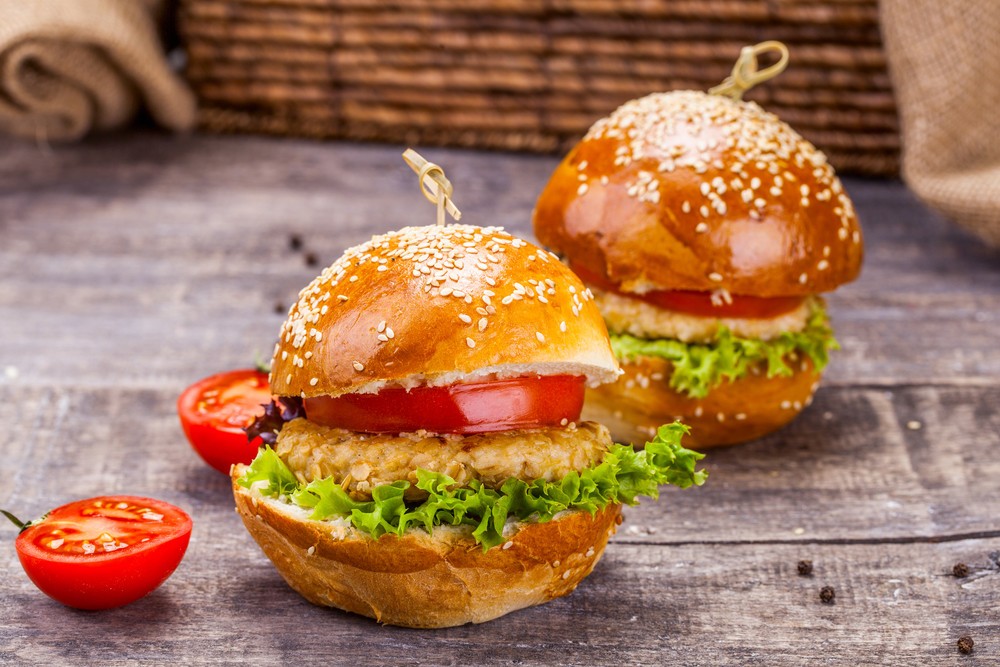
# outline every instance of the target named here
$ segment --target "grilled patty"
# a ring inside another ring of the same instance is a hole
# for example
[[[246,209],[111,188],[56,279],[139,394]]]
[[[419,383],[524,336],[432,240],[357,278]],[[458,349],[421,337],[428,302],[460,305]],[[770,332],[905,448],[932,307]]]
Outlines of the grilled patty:
[[[430,434],[423,432],[400,434],[369,434],[318,425],[305,419],[296,419],[285,424],[278,437],[275,450],[301,482],[307,482],[332,476],[338,482],[347,481],[345,488],[356,499],[370,499],[372,487],[404,479],[415,485],[417,468],[448,474],[462,486],[475,479],[492,488],[499,488],[506,479],[514,477],[530,482],[536,479],[556,481],[572,471],[578,471],[600,463],[612,441],[608,428],[590,421],[564,427],[508,431],[464,436]],[[407,499],[418,500],[427,495],[412,485],[406,492]]]
[[[592,289],[597,303],[612,333],[627,333],[641,338],[654,339],[675,339],[688,343],[709,343],[715,339],[720,324],[726,326],[736,336],[769,340],[787,332],[801,331],[805,328],[811,311],[810,299],[806,300],[795,310],[770,318],[723,318],[699,316],[667,310],[636,299]]]

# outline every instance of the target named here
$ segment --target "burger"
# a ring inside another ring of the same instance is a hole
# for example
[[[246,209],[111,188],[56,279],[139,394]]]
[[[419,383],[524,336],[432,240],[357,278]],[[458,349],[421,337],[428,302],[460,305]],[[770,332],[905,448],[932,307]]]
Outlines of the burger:
[[[579,419],[586,386],[614,381],[619,372],[602,319],[587,288],[555,256],[497,228],[452,225],[405,228],[350,249],[301,292],[280,332],[270,371],[270,389],[279,400],[251,430],[270,442],[249,465],[233,466],[232,477],[237,509],[249,531],[289,585],[309,601],[371,617],[383,623],[415,627],[441,627],[484,621],[570,593],[592,570],[621,519],[621,506],[643,496],[656,497],[658,484],[700,485],[705,473],[694,468],[701,456],[680,446],[684,426],[664,425],[642,452],[613,442],[606,426]]]
[[[862,259],[862,236],[852,203],[823,153],[778,118],[754,103],[695,91],[677,91],[632,100],[596,124],[559,165],[537,201],[533,221],[537,239],[563,257],[589,287],[610,331],[613,349],[625,372],[616,382],[590,390],[584,417],[608,423],[615,438],[626,441],[647,437],[661,423],[679,418],[691,427],[689,442],[702,447],[735,443],[757,438],[782,427],[810,403],[831,350],[836,347],[821,295],[858,276]]]

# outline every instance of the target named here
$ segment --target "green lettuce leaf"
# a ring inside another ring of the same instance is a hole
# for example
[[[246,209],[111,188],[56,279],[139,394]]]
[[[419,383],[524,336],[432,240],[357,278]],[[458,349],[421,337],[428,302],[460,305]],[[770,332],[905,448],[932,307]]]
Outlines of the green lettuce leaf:
[[[712,389],[727,380],[732,381],[745,376],[753,366],[762,362],[766,364],[768,377],[793,375],[793,370],[788,364],[788,354],[795,352],[808,356],[817,370],[822,371],[828,363],[830,350],[839,349],[823,307],[817,304],[812,309],[805,328],[799,332],[786,332],[771,340],[766,341],[734,336],[727,327],[721,325],[714,341],[708,344],[686,343],[671,339],[643,339],[627,334],[611,334],[612,347],[618,359],[627,360],[642,356],[660,357],[672,363],[673,370],[669,383],[672,388],[693,398],[703,398]]]
[[[484,551],[505,541],[502,533],[508,518],[545,522],[564,510],[584,510],[593,514],[613,503],[637,504],[639,495],[657,499],[660,485],[669,484],[683,488],[704,484],[708,472],[695,468],[704,455],[680,446],[681,437],[689,431],[686,426],[677,423],[663,426],[643,450],[617,444],[611,446],[600,464],[568,475],[555,483],[538,479],[530,483],[514,478],[508,479],[498,491],[473,480],[466,486],[460,486],[449,475],[418,469],[416,487],[428,493],[428,498],[420,503],[406,503],[403,493],[411,486],[405,481],[374,487],[371,501],[355,501],[332,477],[301,484],[270,447],[263,448],[237,483],[246,488],[266,479],[267,485],[257,485],[261,494],[272,497],[283,496],[293,504],[312,510],[311,519],[320,520],[332,517],[346,517],[357,528],[377,538],[384,534],[402,535],[408,528],[419,527],[429,532],[439,525],[468,525],[473,527],[473,535]]]

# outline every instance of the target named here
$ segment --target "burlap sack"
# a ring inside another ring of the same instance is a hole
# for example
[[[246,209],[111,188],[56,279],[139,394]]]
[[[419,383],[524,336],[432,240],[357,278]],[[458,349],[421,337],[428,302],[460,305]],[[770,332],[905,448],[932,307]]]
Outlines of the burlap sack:
[[[927,203],[992,244],[1000,246],[1000,0],[881,0],[882,25],[901,121],[903,145],[903,175],[909,186]]]
[[[191,128],[195,120],[195,98],[183,82],[169,69],[157,33],[156,21],[162,9],[162,0],[0,0],[0,131],[36,140],[72,141],[93,130],[111,129],[129,122],[143,103],[160,125],[179,131]]]

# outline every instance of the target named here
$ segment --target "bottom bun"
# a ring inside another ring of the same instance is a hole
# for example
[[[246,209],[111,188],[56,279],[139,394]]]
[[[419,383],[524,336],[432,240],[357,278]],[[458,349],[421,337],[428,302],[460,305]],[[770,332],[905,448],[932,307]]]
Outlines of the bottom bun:
[[[699,448],[740,443],[759,438],[786,425],[810,403],[821,376],[808,358],[794,360],[791,365],[795,370],[791,376],[767,378],[763,364],[736,381],[725,381],[700,399],[691,398],[672,389],[669,384],[672,365],[662,358],[642,356],[622,364],[624,373],[617,382],[588,390],[582,418],[607,424],[615,441],[640,445],[650,439],[660,425],[679,420],[692,429],[684,441],[685,446]]]
[[[592,516],[584,511],[568,512],[547,523],[514,523],[507,542],[484,552],[471,536],[471,526],[438,526],[431,535],[418,528],[402,536],[384,535],[377,539],[352,527],[348,521],[316,521],[307,519],[309,512],[234,484],[247,468],[241,465],[233,468],[234,492],[237,509],[247,529],[290,586],[310,602],[367,616],[386,624],[420,628],[437,628],[484,622],[516,610],[539,604],[569,594],[593,569],[620,520],[621,505],[612,505]]]

